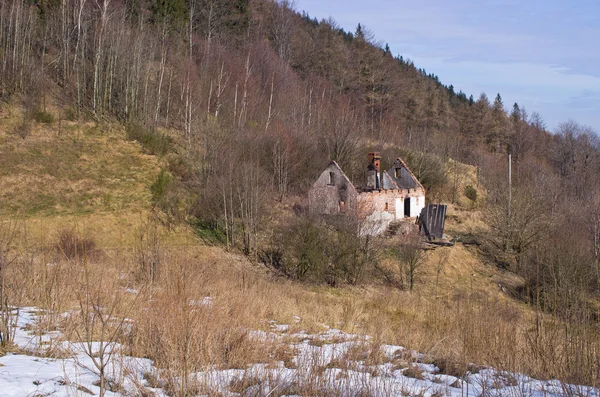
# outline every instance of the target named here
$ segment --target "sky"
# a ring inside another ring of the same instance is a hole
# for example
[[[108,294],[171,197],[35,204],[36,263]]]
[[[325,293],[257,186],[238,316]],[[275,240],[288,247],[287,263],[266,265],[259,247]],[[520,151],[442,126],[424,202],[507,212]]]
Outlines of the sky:
[[[393,54],[412,60],[416,66],[438,76],[442,82],[477,98],[484,91],[492,101],[499,92],[508,111],[515,102],[525,107],[529,114],[537,111],[545,121],[549,130],[555,131],[559,124],[570,119],[591,127],[600,134],[600,0],[410,0],[295,0],[295,8],[319,19],[332,17],[346,31],[354,32],[358,23],[370,30],[382,45],[388,43]]]

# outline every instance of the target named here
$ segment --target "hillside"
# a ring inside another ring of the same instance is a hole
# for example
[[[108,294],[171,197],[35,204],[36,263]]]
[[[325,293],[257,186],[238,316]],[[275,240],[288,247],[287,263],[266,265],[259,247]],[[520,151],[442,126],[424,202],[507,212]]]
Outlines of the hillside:
[[[479,249],[459,244],[430,251],[417,275],[415,293],[404,292],[375,275],[360,286],[331,289],[323,286],[291,282],[241,253],[226,252],[224,245],[208,247],[192,227],[182,224],[170,226],[152,216],[151,186],[166,159],[144,154],[142,144],[128,140],[125,130],[117,124],[80,123],[86,128],[75,145],[76,134],[63,125],[60,139],[56,139],[57,123],[32,122],[32,135],[24,140],[5,131],[0,148],[5,153],[18,144],[23,154],[43,143],[54,150],[36,153],[35,162],[21,155],[4,168],[3,181],[21,180],[23,169],[36,167],[35,176],[41,180],[51,179],[53,183],[35,184],[34,197],[44,197],[45,208],[35,200],[22,200],[28,196],[26,188],[17,189],[20,195],[3,195],[4,214],[3,237],[10,229],[9,219],[17,220],[28,236],[18,233],[32,252],[28,255],[18,245],[7,247],[18,263],[30,261],[25,274],[9,267],[12,283],[6,294],[22,304],[66,310],[82,298],[76,291],[88,282],[73,270],[88,262],[93,267],[85,271],[94,283],[110,290],[161,292],[161,300],[143,310],[158,310],[156,321],[163,321],[166,311],[182,299],[200,301],[208,297],[219,306],[218,320],[209,313],[214,324],[203,330],[200,317],[183,329],[184,312],[172,312],[161,333],[175,325],[179,332],[194,332],[195,337],[206,341],[215,354],[238,337],[235,359],[201,355],[195,358],[196,365],[215,363],[226,366],[252,362],[257,356],[248,352],[258,342],[236,333],[244,328],[269,330],[269,321],[294,325],[294,329],[319,332],[332,327],[354,334],[373,336],[380,343],[398,344],[426,353],[427,360],[458,368],[470,362],[495,366],[500,369],[513,369],[544,377],[546,360],[529,362],[531,347],[524,336],[533,312],[515,299],[524,281],[515,275],[484,263]],[[461,193],[460,198],[467,206],[450,206],[447,231],[456,237],[479,235],[485,227],[479,211]],[[98,187],[96,200],[92,197],[84,207],[73,205],[72,190],[65,192],[56,186],[76,186],[88,178]],[[75,241],[93,240],[92,252],[67,253],[62,245],[61,234],[69,230]],[[277,206],[271,212],[275,226],[282,218],[294,223],[293,199],[288,206]],[[159,275],[150,291],[146,285],[147,258],[159,262]],[[505,360],[506,343],[522,347],[517,368]],[[134,343],[140,354],[154,357],[160,376],[171,364],[157,364],[163,359],[147,351],[152,345]],[[222,324],[235,323],[226,339],[219,342],[211,340]],[[510,329],[513,337],[491,346],[485,341],[499,336],[496,329]],[[382,252],[381,265],[397,273],[397,259]],[[138,164],[140,168],[133,174],[124,174],[119,161]],[[56,327],[50,317],[34,325],[42,330]],[[461,189],[475,182],[471,176],[461,180]],[[181,287],[174,283],[181,274],[186,274],[187,280]],[[59,267],[50,269],[43,258],[51,258]],[[93,150],[108,140],[111,150]],[[58,326],[67,336],[70,331],[67,323]],[[107,195],[113,198],[108,206],[101,198]],[[107,274],[120,275],[118,280],[109,281]],[[560,374],[565,368],[555,366],[552,373]],[[74,173],[65,172],[70,167],[82,169]],[[128,311],[130,318],[141,314],[136,311]],[[455,375],[459,369],[441,369]],[[479,336],[467,343],[474,331]],[[21,212],[11,212],[18,205]],[[145,326],[159,326],[153,321]],[[61,164],[51,167],[53,160]],[[44,290],[55,291],[48,296]],[[37,277],[49,271],[49,276]]]
[[[28,2],[16,0],[0,4],[0,330],[7,366],[17,356],[42,355],[70,363],[88,358],[58,347],[121,345],[119,356],[152,366],[152,375],[132,377],[130,386],[176,396],[223,393],[223,383],[198,390],[198,378],[218,370],[229,390],[245,396],[274,373],[245,371],[256,367],[296,369],[302,348],[320,345],[328,358],[303,377],[302,395],[354,395],[358,390],[331,390],[319,383],[326,372],[339,378],[357,375],[404,382],[416,371],[427,380],[415,394],[439,395],[434,383],[445,382],[440,394],[483,393],[488,388],[532,395],[548,387],[558,394],[572,388],[562,382],[592,386],[578,389],[581,395],[594,395],[599,385],[598,335],[600,276],[597,243],[599,236],[600,147],[593,132],[571,121],[554,134],[546,131],[542,119],[516,106],[508,113],[499,95],[491,104],[484,94],[476,101],[379,45],[360,27],[353,33],[340,30],[333,21],[317,21],[295,11],[287,1],[81,1],[77,0]],[[405,239],[368,238],[354,233],[354,220],[329,223],[306,214],[307,190],[331,159],[339,163],[351,179],[359,182],[365,173],[365,153],[380,151],[384,169],[401,155],[427,190],[427,201],[448,203],[447,232],[456,244],[435,248]],[[126,376],[122,367],[109,375],[92,362],[84,382]],[[32,329],[42,349],[27,350],[14,336],[27,337]],[[505,158],[509,152],[514,160],[510,202]],[[343,364],[325,352],[350,345]],[[386,353],[401,346],[420,353],[398,358]],[[363,390],[376,396],[378,381]],[[27,313],[17,327],[17,307]],[[511,386],[523,373],[531,378]],[[532,379],[558,379],[542,384]],[[448,389],[460,379],[461,389]]]

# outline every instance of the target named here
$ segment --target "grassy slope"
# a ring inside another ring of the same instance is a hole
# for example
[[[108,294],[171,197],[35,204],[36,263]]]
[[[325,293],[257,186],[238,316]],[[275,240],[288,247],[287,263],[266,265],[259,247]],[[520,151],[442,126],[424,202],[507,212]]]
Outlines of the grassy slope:
[[[62,121],[49,124],[32,122],[30,135],[23,139],[15,133],[22,117],[19,108],[3,105],[0,109],[0,201],[0,216],[23,219],[36,240],[64,228],[76,228],[93,237],[101,247],[131,246],[135,229],[145,221],[152,207],[150,187],[159,171],[159,160],[154,156],[143,154],[139,143],[126,140],[123,127],[112,124]],[[189,233],[183,227],[165,236],[174,243],[183,244],[191,242]]]
[[[0,216],[25,218],[29,229],[35,237],[41,239],[65,228],[76,228],[95,239],[100,247],[111,248],[132,246],[137,230],[147,218],[152,205],[150,187],[159,171],[159,158],[143,153],[138,143],[126,140],[123,128],[115,124],[101,124],[89,122],[56,121],[50,124],[32,122],[30,135],[24,139],[14,134],[23,117],[18,107],[4,105],[0,111]],[[438,295],[476,291],[502,297],[498,283],[511,286],[519,283],[513,276],[481,263],[476,250],[460,245],[450,248],[441,248],[429,253],[427,262],[420,270],[417,287],[421,291]],[[454,236],[476,234],[485,228],[479,212],[466,209],[472,207],[472,203],[462,194],[466,185],[477,185],[474,167],[461,166],[457,200],[460,205],[449,205],[447,231]],[[167,245],[193,245],[199,242],[185,226],[162,232]],[[448,256],[438,276],[438,265],[444,254]],[[281,214],[289,212],[279,205]]]
[[[31,135],[25,139],[10,134],[10,129],[3,131],[0,149],[0,179],[2,186],[0,212],[30,216],[79,215],[120,211],[138,211],[149,207],[151,198],[147,188],[152,180],[157,168],[156,159],[142,154],[137,144],[123,140],[123,131],[111,129],[107,130],[95,124],[87,123],[81,125],[71,122],[61,122],[60,136],[56,125],[33,124]],[[11,114],[3,117],[15,117]]]
[[[24,218],[31,235],[43,244],[49,244],[59,229],[76,227],[92,237],[100,248],[131,247],[141,224],[146,220],[151,208],[150,186],[159,171],[159,159],[142,153],[140,145],[126,140],[122,127],[89,123],[62,122],[59,135],[57,122],[48,125],[33,123],[31,135],[24,140],[13,133],[20,117],[19,110],[5,106],[0,111],[0,216]],[[255,312],[249,300],[243,304],[257,321],[264,317],[290,323],[296,314],[303,318],[301,326],[307,329],[317,329],[325,323],[352,332],[377,333],[380,337],[394,343],[402,343],[418,349],[433,349],[432,343],[447,329],[430,326],[466,296],[480,295],[518,307],[523,307],[510,299],[498,286],[519,282],[509,274],[483,264],[475,250],[460,244],[428,252],[426,261],[417,277],[416,294],[407,294],[385,285],[373,284],[368,286],[333,289],[316,286],[302,286],[272,276],[263,267],[252,264],[245,256],[224,252],[223,248],[203,246],[188,228],[162,229],[164,249],[183,245],[188,259],[193,261],[198,271],[212,281],[202,288],[197,286],[199,295],[229,296],[231,287],[254,290]],[[448,227],[451,233],[462,234],[477,233],[483,226],[479,213],[450,205]],[[445,252],[448,256],[437,281],[437,264]],[[469,172],[460,184],[472,183],[473,172]],[[107,252],[108,258],[116,254]]]

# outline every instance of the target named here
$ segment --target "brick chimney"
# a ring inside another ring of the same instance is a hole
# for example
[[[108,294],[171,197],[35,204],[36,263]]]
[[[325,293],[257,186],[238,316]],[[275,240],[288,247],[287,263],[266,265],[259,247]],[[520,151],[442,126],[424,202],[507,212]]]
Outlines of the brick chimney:
[[[367,188],[373,190],[381,188],[380,177],[380,165],[381,157],[379,152],[369,152],[368,157],[369,163],[367,173]]]

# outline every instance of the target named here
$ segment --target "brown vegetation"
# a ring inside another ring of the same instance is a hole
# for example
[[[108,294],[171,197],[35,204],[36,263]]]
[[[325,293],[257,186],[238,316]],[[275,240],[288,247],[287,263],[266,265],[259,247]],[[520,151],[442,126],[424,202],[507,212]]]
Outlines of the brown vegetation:
[[[118,341],[129,355],[152,358],[159,369],[158,377],[178,395],[197,386],[189,375],[214,365],[220,368],[243,368],[252,363],[285,361],[289,354],[283,353],[279,345],[256,339],[247,334],[250,329],[268,329],[268,319],[292,325],[300,317],[297,327],[317,331],[327,324],[350,332],[374,336],[375,344],[358,344],[348,352],[347,360],[359,358],[375,364],[381,362],[379,343],[400,344],[426,353],[444,372],[461,375],[472,362],[494,366],[500,369],[524,372],[540,378],[557,378],[569,381],[597,385],[597,336],[595,325],[582,323],[576,328],[553,317],[527,310],[488,287],[489,281],[471,287],[471,292],[448,289],[441,297],[399,291],[393,287],[329,289],[321,288],[311,289],[280,278],[272,279],[239,257],[224,255],[219,248],[193,247],[174,249],[164,248],[160,270],[153,281],[139,277],[140,270],[136,249],[105,250],[94,258],[57,256],[55,264],[43,261],[53,246],[36,248],[29,259],[21,249],[11,249],[16,258],[6,270],[6,295],[11,298],[11,304],[33,305],[59,313],[79,306],[80,315],[66,322],[60,315],[44,323],[48,330],[58,327],[74,340],[105,342],[107,348]],[[427,262],[424,267],[435,273],[435,262]],[[433,285],[435,277],[421,279],[421,283]],[[98,372],[102,373],[103,363],[99,361]],[[93,317],[102,322],[89,323]],[[95,317],[89,314],[101,310]],[[26,270],[21,266],[28,260]]]
[[[154,358],[173,395],[198,388],[188,374],[208,365],[233,368],[271,358],[276,347],[259,345],[246,330],[264,328],[266,319],[289,323],[296,314],[308,330],[326,324],[408,346],[436,358],[448,372],[462,373],[470,362],[597,386],[600,276],[600,146],[594,131],[570,121],[551,135],[539,116],[515,104],[508,115],[499,94],[492,103],[484,93],[476,101],[377,44],[362,26],[352,34],[339,29],[333,21],[318,21],[295,12],[288,1],[163,1],[152,4],[111,0],[21,1],[0,1],[0,117],[0,214],[9,219],[0,221],[0,325],[3,345],[10,345],[12,305],[31,304],[58,314],[79,307],[81,323],[65,326],[87,341],[94,332],[85,333],[87,315],[98,308],[82,286],[112,286],[92,291],[106,309],[118,290],[125,301],[137,300],[133,307],[114,306],[116,325],[127,316],[133,320],[130,332],[117,332],[106,343],[121,342],[133,354]],[[452,203],[447,229],[464,245],[426,253],[405,244],[395,257],[384,243],[356,236],[354,222],[322,222],[305,217],[302,198],[320,170],[333,158],[352,179],[363,179],[363,152],[380,150],[384,168],[400,153],[428,191],[428,197]],[[506,154],[513,155],[513,181],[508,191]],[[199,246],[188,226],[205,242],[225,249]],[[240,390],[254,380],[247,378],[235,383]],[[255,265],[258,258],[274,272]],[[409,295],[397,286],[417,291]]]

